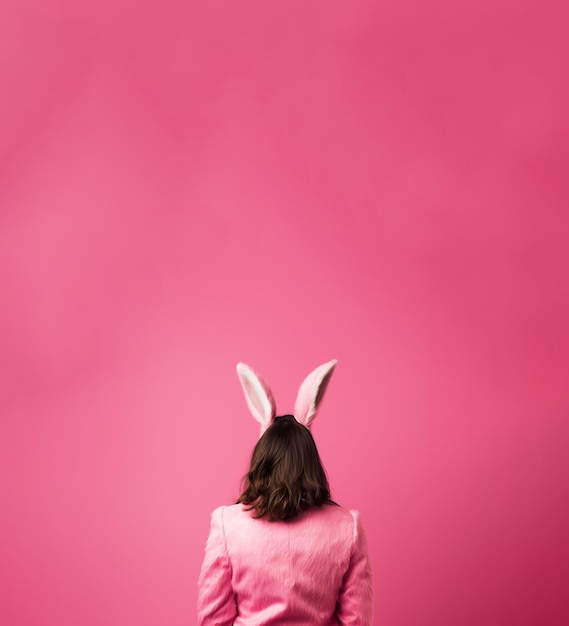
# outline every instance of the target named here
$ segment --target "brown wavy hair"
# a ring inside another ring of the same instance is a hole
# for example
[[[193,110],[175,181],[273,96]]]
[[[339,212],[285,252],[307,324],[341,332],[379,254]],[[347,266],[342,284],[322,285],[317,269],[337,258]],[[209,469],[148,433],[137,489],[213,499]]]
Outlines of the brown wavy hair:
[[[284,520],[293,518],[301,511],[314,506],[318,507],[326,503],[336,504],[330,500],[329,484],[313,438],[309,430],[301,424],[291,414],[278,417],[261,437],[254,448],[249,471],[244,477],[242,483],[243,491],[237,501],[248,506],[247,510],[254,510],[256,518],[266,517],[271,520]]]

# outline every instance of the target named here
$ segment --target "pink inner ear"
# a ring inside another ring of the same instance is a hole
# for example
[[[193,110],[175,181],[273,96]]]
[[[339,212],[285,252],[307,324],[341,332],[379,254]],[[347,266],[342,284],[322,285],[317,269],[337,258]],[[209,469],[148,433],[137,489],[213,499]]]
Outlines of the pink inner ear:
[[[243,382],[244,390],[247,396],[249,403],[253,406],[251,407],[258,415],[263,417],[263,421],[265,421],[266,414],[263,404],[258,396],[256,395],[254,387],[251,383],[249,379],[246,378]]]
[[[252,368],[240,362],[237,366],[237,371],[245,396],[248,406],[255,419],[261,424],[261,434],[270,425],[276,414],[276,409],[273,396],[270,387]]]
[[[338,361],[334,360],[318,367],[306,377],[300,387],[295,405],[295,416],[298,421],[308,428],[316,415],[337,362]]]

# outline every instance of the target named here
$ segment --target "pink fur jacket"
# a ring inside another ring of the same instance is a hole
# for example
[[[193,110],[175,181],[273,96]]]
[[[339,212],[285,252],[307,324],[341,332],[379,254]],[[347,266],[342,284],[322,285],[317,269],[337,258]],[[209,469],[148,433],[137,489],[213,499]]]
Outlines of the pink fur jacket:
[[[250,626],[279,625],[330,626],[335,625],[372,626],[373,598],[372,575],[368,557],[366,540],[358,512],[330,504],[310,509],[287,521],[272,521],[256,518],[240,504],[216,508],[211,515],[211,526],[199,581],[198,608],[198,626],[246,625]]]

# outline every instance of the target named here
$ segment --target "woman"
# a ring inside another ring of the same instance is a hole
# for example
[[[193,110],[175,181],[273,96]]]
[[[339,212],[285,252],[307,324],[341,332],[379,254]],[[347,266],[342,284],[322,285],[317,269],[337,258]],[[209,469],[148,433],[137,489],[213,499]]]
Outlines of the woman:
[[[255,447],[242,494],[235,505],[217,508],[212,514],[210,531],[199,581],[198,606],[198,626],[249,625],[298,625],[313,626],[344,625],[371,626],[373,617],[373,586],[366,541],[358,512],[345,509],[331,501],[327,479],[309,428],[316,414],[336,363],[332,361],[314,370],[301,385],[295,406],[295,414],[277,417],[274,400],[269,387],[250,367],[240,363],[237,369],[250,410],[261,425],[261,437]]]

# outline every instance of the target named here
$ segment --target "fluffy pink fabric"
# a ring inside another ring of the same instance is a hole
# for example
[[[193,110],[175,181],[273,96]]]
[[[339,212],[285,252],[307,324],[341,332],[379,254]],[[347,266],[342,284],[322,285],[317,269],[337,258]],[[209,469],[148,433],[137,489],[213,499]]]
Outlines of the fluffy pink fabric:
[[[211,526],[199,581],[198,606],[198,626],[246,625],[251,626],[301,625],[308,626],[371,626],[373,618],[373,587],[366,540],[358,512],[331,505],[307,510],[291,521],[272,521],[257,519],[240,504],[214,509],[211,518]]]

